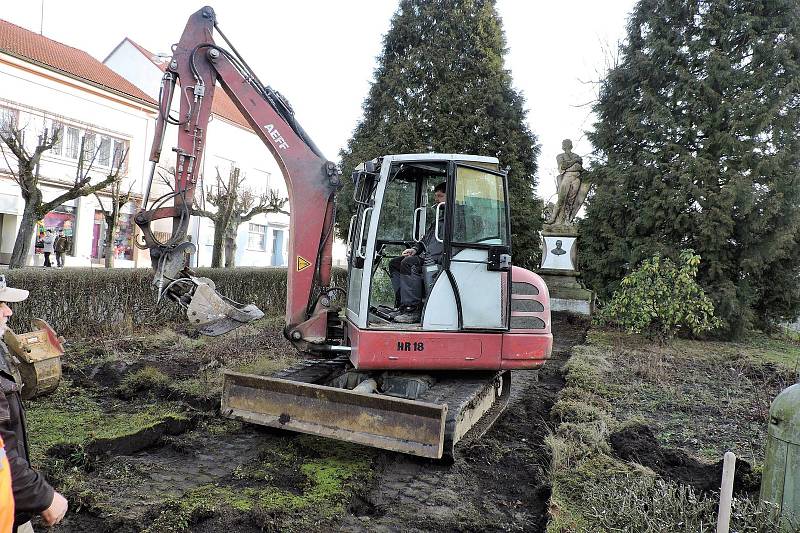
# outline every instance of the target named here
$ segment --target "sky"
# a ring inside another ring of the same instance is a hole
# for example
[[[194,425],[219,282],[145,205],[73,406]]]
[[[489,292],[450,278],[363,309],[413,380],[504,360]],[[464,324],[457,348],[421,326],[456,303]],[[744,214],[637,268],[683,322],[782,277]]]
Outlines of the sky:
[[[327,158],[337,162],[339,150],[344,147],[362,115],[362,103],[367,96],[382,44],[398,4],[397,0],[295,0],[291,2],[228,0],[215,5],[218,25],[261,80],[281,92],[293,106],[297,118]],[[497,0],[497,11],[502,20],[507,42],[506,68],[511,72],[514,88],[525,95],[528,123],[542,149],[538,162],[538,194],[547,201],[555,194],[556,158],[564,138],[570,138],[586,164],[592,148],[585,135],[593,123],[591,107],[607,65],[616,56],[634,0],[562,0],[555,2],[536,0]],[[178,41],[188,16],[203,7],[207,2],[188,0],[141,0],[125,3],[91,0],[0,0],[0,18],[87,52],[102,61],[126,36],[155,53],[169,52],[170,45]]]

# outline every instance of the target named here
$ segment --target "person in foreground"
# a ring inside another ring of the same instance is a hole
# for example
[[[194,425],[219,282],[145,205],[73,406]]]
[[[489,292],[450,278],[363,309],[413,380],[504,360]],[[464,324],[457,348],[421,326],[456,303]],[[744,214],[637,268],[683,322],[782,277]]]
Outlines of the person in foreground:
[[[34,515],[39,514],[44,524],[50,526],[57,524],[64,518],[68,508],[68,501],[49,485],[42,474],[33,469],[30,464],[28,440],[25,427],[25,417],[20,394],[22,384],[15,376],[8,350],[4,343],[0,341],[0,436],[5,444],[5,450],[11,472],[15,511],[14,524],[16,533],[29,533],[33,531],[30,520]],[[8,286],[4,275],[0,275],[0,337],[6,332],[8,319],[13,313],[9,304],[23,301],[30,295],[27,290],[13,288]]]

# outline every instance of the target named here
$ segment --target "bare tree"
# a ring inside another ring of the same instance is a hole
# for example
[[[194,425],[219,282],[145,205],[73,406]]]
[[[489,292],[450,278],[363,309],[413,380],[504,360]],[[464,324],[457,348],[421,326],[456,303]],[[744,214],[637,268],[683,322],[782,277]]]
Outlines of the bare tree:
[[[122,180],[120,175],[120,171],[125,155],[120,156],[120,163],[117,167],[114,173],[115,178],[110,187],[110,202],[109,209],[106,208],[101,198],[95,190],[94,195],[100,206],[105,220],[106,228],[104,239],[105,259],[104,264],[105,268],[113,268],[115,256],[114,251],[114,243],[122,207],[130,201],[132,196],[133,180],[130,184],[126,193],[122,194]],[[115,153],[115,162],[117,156]]]
[[[20,187],[24,205],[22,217],[9,264],[9,268],[18,268],[24,266],[30,253],[36,223],[52,210],[73,199],[91,194],[102,189],[114,181],[119,174],[122,157],[117,168],[112,170],[107,177],[92,186],[90,173],[93,163],[99,152],[99,147],[90,154],[86,153],[85,136],[82,138],[74,181],[68,189],[52,200],[45,202],[40,187],[39,164],[42,154],[51,149],[58,143],[62,133],[61,128],[55,128],[50,133],[46,128],[39,136],[34,151],[29,151],[25,144],[24,128],[19,128],[13,122],[0,130],[0,140],[7,146],[17,163],[17,171],[14,170],[5,150],[1,150],[7,167],[14,180]],[[88,155],[91,155],[90,160],[86,161]]]
[[[214,244],[212,252],[212,267],[222,267],[223,261],[226,267],[235,267],[236,237],[239,226],[259,214],[266,213],[275,213],[290,214],[283,208],[288,200],[282,197],[274,190],[259,194],[243,186],[245,180],[239,168],[232,165],[227,180],[221,177],[218,167],[216,170],[216,184],[204,191],[205,200],[217,209],[212,212],[195,205],[194,212],[210,219],[214,222]]]

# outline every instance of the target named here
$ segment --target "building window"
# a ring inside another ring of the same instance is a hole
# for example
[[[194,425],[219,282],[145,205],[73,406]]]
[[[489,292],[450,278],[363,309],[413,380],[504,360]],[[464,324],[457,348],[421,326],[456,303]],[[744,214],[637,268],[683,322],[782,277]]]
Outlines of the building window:
[[[123,158],[128,159],[125,158],[127,150],[127,142],[122,140],[114,139],[113,144],[113,167],[114,169],[122,167],[125,168],[124,162]]]
[[[108,167],[110,163],[111,143],[111,139],[108,137],[101,137],[99,149],[97,157],[97,164],[104,167]]]
[[[73,243],[74,241],[74,231],[76,219],[76,207],[62,205],[47,213],[43,219],[37,222],[36,235],[37,235],[35,249],[36,253],[43,253],[43,241],[46,230],[51,229],[57,235],[59,230],[63,230],[65,236],[68,240],[67,255],[74,255]]]
[[[65,133],[65,129],[64,125],[58,122],[54,121],[51,124],[51,130],[49,133],[50,135],[57,134],[56,142],[51,150],[51,154],[56,155],[62,155],[64,137]]]
[[[69,127],[66,130],[64,138],[64,156],[73,159],[78,159],[78,155],[80,147],[79,132],[77,128]]]
[[[0,133],[7,135],[11,132],[12,126],[13,128],[17,121],[17,111],[9,108],[0,107]]]
[[[249,226],[248,245],[248,249],[252,250],[265,251],[266,249],[266,245],[267,227],[264,225],[250,223]]]
[[[84,134],[83,141],[83,154],[84,164],[87,166],[96,164],[96,142],[95,144],[96,134],[88,132]]]
[[[117,226],[114,242],[114,250],[115,258],[120,259],[129,260],[133,260],[133,246],[134,228],[133,215],[128,213],[120,213]]]
[[[84,168],[111,168],[116,169],[121,163],[123,176],[127,167],[123,158],[127,151],[128,141],[118,139],[91,131],[72,126],[66,126],[62,123],[52,120],[51,125],[52,131],[60,131],[59,138],[49,154],[77,160],[81,149],[81,143],[83,147]]]
[[[112,253],[116,259],[133,260],[134,240],[134,228],[133,215],[129,213],[120,213],[117,223],[117,228],[109,248],[106,242],[107,223],[103,210],[95,210],[93,230],[93,237],[91,251],[91,258],[99,261],[105,258],[107,253]]]

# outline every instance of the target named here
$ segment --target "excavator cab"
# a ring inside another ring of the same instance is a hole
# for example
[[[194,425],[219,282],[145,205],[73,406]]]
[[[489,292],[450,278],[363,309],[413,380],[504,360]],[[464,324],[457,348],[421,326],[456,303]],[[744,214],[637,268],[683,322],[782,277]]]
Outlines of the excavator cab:
[[[365,332],[395,331],[428,332],[501,331],[509,329],[509,317],[511,258],[507,179],[496,158],[464,155],[416,154],[387,156],[364,164],[355,173],[354,197],[358,210],[351,220],[348,239],[349,281],[346,314],[352,336]],[[416,283],[421,300],[420,320],[415,323],[394,322],[391,310],[401,303],[388,263],[407,249],[414,246],[421,251],[423,259],[407,283]],[[434,188],[441,183],[446,184],[446,202],[435,202]],[[425,241],[442,255],[427,253]],[[472,349],[478,352],[483,341],[477,338]]]
[[[459,155],[417,154],[388,156],[365,165],[355,173],[357,182],[354,195],[358,209],[351,221],[348,241],[349,279],[347,317],[357,327],[365,329],[401,329],[455,331],[474,329],[507,329],[509,316],[502,304],[508,302],[509,278],[511,264],[506,176],[499,170],[496,158]],[[402,303],[392,284],[388,264],[405,250],[416,246],[424,259],[416,275],[422,300],[421,320],[417,323],[407,324],[393,322],[389,310]],[[447,202],[435,202],[434,187],[443,183],[447,186]],[[430,240],[441,254],[432,259],[425,243]]]

